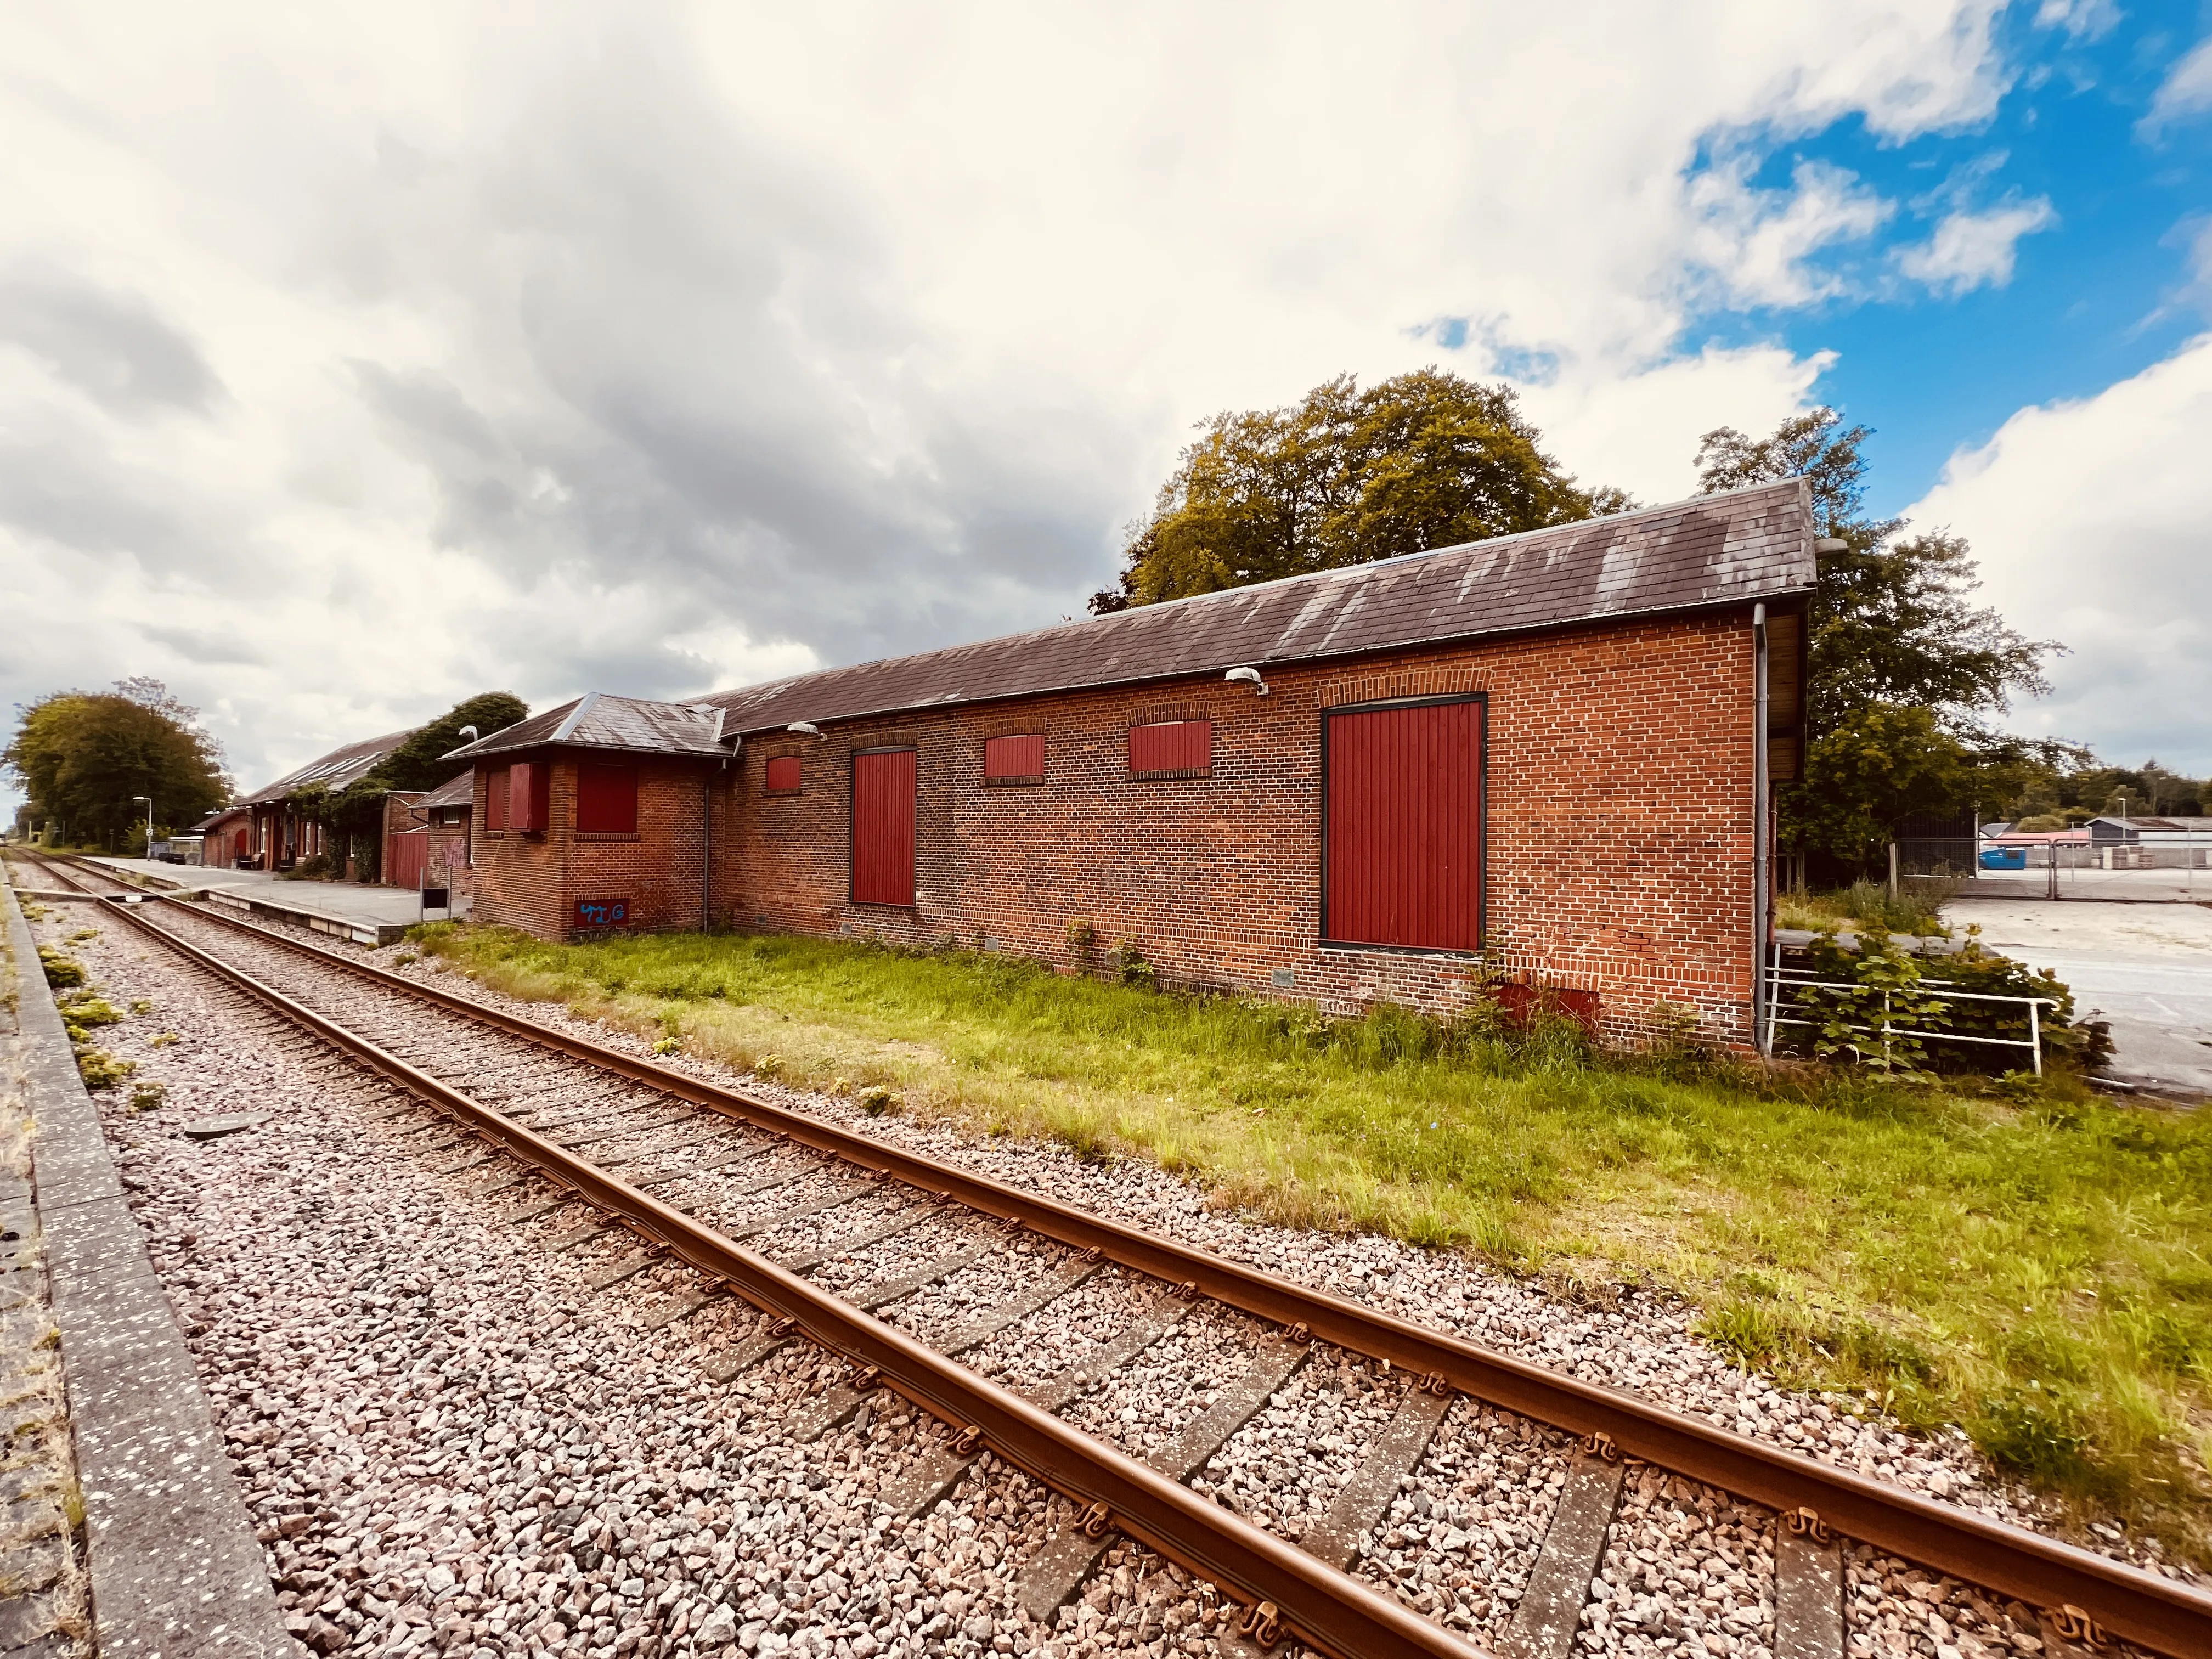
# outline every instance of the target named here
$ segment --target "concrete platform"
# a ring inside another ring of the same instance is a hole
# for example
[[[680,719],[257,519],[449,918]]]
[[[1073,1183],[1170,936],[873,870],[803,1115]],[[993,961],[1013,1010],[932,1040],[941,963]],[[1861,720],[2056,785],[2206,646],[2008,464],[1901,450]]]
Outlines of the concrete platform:
[[[253,1528],[189,1349],[116,1174],[94,1104],[82,1086],[60,1017],[40,975],[33,938],[11,890],[0,896],[13,961],[18,1030],[11,1067],[36,1127],[33,1149],[34,1199],[59,1345],[82,1503],[97,1652],[105,1659],[209,1655],[210,1659],[296,1659]]]
[[[134,859],[98,858],[88,861],[166,890],[206,890],[211,902],[283,920],[365,945],[392,944],[421,919],[418,898],[413,890],[341,882],[289,881],[260,872],[198,868]],[[465,916],[469,907],[464,900],[458,914]],[[434,911],[430,919],[443,919]]]

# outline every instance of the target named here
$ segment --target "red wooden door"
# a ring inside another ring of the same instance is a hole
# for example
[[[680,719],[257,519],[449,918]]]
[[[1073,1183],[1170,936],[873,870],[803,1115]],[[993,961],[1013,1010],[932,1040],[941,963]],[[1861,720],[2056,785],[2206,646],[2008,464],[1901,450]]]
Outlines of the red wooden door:
[[[428,838],[426,829],[393,834],[387,838],[385,884],[404,889],[419,889],[422,884]]]
[[[854,902],[910,907],[915,902],[916,755],[911,749],[862,752],[854,757],[851,838],[851,896]]]
[[[1323,938],[1335,942],[1470,951],[1480,948],[1484,803],[1482,760],[1484,704],[1470,700],[1334,713],[1327,717]]]

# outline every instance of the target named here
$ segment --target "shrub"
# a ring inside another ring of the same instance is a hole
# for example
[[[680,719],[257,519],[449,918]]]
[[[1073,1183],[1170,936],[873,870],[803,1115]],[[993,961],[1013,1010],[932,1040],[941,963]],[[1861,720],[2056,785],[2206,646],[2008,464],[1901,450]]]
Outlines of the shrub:
[[[1923,959],[1885,933],[1869,927],[1850,950],[1829,929],[1815,938],[1809,952],[1815,978],[1845,983],[1850,988],[1809,990],[1802,994],[1807,1016],[1816,1022],[1809,1039],[1800,1027],[1785,1040],[1823,1057],[1856,1056],[1882,1069],[1913,1075],[1931,1072],[2006,1074],[2021,1068],[2022,1050],[1990,1043],[1944,1042],[1942,1034],[2019,1041],[2027,1036],[2027,1011],[2015,1005],[1970,1000],[1984,996],[2047,999],[2037,1018],[2047,1054],[2085,1072],[2100,1068],[2112,1052],[2108,1027],[2102,1022],[2075,1023],[2071,989],[2050,969],[2038,971],[1981,945],[1978,926],[1969,928],[1964,947],[1952,955]],[[1886,1045],[1876,1032],[1885,1017],[1922,1035],[1893,1033]]]
[[[1159,985],[1158,971],[1146,957],[1139,945],[1134,941],[1125,938],[1116,942],[1112,952],[1112,961],[1121,981],[1125,984],[1148,989],[1158,989]]]

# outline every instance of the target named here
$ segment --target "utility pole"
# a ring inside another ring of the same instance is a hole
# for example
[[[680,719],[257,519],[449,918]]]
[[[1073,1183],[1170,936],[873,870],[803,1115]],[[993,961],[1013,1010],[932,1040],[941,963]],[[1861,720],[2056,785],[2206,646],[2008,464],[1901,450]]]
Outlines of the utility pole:
[[[148,807],[146,817],[146,838],[144,855],[149,861],[153,860],[154,820],[152,799],[143,795],[133,795],[133,801],[144,801]]]

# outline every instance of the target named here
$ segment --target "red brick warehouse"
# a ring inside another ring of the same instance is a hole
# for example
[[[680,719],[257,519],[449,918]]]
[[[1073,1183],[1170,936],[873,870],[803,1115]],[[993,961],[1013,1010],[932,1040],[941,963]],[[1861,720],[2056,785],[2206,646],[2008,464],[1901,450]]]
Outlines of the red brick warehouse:
[[[1771,930],[1771,787],[1801,768],[1806,608],[1814,574],[1809,491],[1799,480],[1172,602],[976,644],[799,677],[678,704],[593,695],[538,715],[454,753],[476,766],[477,919],[568,939],[625,928],[738,927],[1003,949],[1072,966],[1126,939],[1169,979],[1354,1008],[1381,1000],[1449,1011],[1498,980],[1563,992],[1626,1036],[1662,1001],[1692,1007],[1713,1036],[1749,1040],[1757,948]]]

